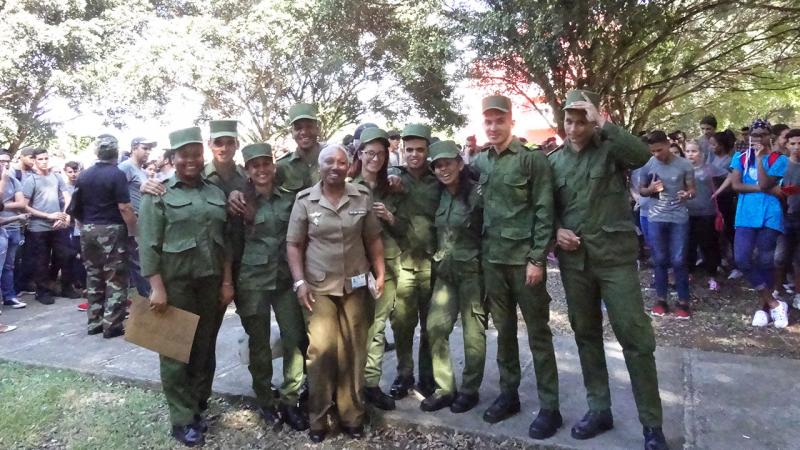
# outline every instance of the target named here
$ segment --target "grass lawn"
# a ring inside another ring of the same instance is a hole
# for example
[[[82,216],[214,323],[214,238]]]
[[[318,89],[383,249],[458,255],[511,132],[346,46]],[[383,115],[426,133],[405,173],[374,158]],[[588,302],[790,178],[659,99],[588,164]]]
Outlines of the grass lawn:
[[[166,405],[161,392],[130,384],[88,376],[68,370],[32,367],[0,361],[0,449],[62,448],[67,449],[158,449],[185,448],[169,437],[169,423]],[[206,436],[206,449],[291,449],[299,448],[340,449],[462,449],[493,448],[516,449],[526,447],[518,441],[492,442],[459,433],[427,430],[421,431],[389,427],[373,428],[363,440],[354,441],[340,434],[332,435],[320,445],[311,444],[306,432],[295,432],[286,426],[276,429],[266,427],[248,403],[214,397],[207,412],[210,429]]]

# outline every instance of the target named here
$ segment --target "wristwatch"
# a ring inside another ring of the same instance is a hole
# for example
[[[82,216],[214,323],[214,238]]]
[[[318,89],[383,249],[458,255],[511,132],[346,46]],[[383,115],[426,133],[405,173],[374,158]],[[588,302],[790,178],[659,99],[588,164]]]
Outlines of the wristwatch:
[[[533,265],[537,267],[543,268],[546,265],[545,262],[538,260],[529,259],[528,261]]]
[[[305,280],[301,279],[293,283],[292,290],[293,288],[293,292],[297,292],[298,288],[305,284]]]

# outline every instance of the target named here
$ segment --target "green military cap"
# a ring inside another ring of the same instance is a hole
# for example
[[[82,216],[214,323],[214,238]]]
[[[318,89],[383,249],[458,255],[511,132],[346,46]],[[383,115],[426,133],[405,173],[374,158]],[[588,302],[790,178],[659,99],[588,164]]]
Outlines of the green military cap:
[[[512,102],[508,97],[500,95],[494,95],[483,98],[482,103],[482,112],[492,109],[496,109],[506,113],[512,111]]]
[[[298,103],[289,108],[289,123],[292,124],[298,120],[307,119],[315,121],[319,120],[317,116],[317,108],[314,104],[306,103]]]
[[[361,144],[365,144],[372,141],[377,140],[381,140],[387,147],[389,144],[389,136],[387,132],[381,129],[376,127],[367,128],[362,131],[360,136],[360,140]]]
[[[113,150],[118,149],[118,141],[113,135],[107,134],[101,134],[96,138],[95,143],[95,151],[99,152],[103,150]]]
[[[238,138],[238,133],[237,129],[238,121],[234,120],[213,120],[209,122],[210,132],[210,138],[213,139],[226,136]]]
[[[571,108],[573,103],[581,101],[588,101],[592,103],[596,108],[599,108],[600,99],[600,95],[594,92],[586,90],[572,90],[567,93],[563,109],[564,110]]]
[[[404,139],[414,137],[422,138],[429,142],[430,142],[432,130],[431,127],[423,124],[413,124],[407,124],[404,128],[400,138]]]
[[[169,134],[170,146],[173,150],[177,150],[186,145],[196,143],[203,144],[203,140],[201,130],[199,127],[191,127],[174,131]]]
[[[431,166],[436,160],[448,158],[452,159],[461,157],[457,144],[451,140],[444,141],[439,141],[432,144],[429,148],[429,159]]]
[[[243,159],[245,164],[249,161],[256,158],[261,157],[266,157],[273,158],[271,145],[267,143],[256,143],[245,146],[242,150]]]

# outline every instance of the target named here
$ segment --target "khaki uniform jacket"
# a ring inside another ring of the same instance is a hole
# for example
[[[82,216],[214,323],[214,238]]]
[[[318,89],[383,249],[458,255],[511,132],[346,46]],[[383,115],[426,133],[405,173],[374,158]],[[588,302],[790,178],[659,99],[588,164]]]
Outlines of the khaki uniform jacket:
[[[370,265],[365,246],[365,240],[380,238],[381,228],[378,219],[373,212],[370,191],[366,186],[349,183],[345,183],[345,191],[338,207],[333,206],[323,195],[321,181],[312,187],[302,191],[297,196],[292,211],[286,240],[290,243],[306,243],[305,258],[305,279],[314,294],[340,296],[353,292],[351,277],[369,273]]]
[[[553,188],[555,195],[556,227],[569,229],[581,238],[581,245],[576,251],[566,252],[556,247],[559,263],[562,267],[581,270],[588,264],[606,267],[631,263],[638,257],[638,242],[633,221],[630,212],[630,200],[626,184],[626,171],[642,167],[650,158],[649,148],[643,142],[620,127],[607,122],[585,148],[578,152],[568,142],[549,154],[548,158],[553,170]]]

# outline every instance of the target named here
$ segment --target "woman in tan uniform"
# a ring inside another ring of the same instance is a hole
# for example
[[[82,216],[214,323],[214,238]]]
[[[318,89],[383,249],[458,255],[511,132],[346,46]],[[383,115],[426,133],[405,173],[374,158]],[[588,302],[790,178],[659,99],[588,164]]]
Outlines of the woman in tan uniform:
[[[362,437],[365,412],[363,396],[367,333],[374,306],[367,289],[373,271],[375,296],[379,297],[383,290],[384,278],[383,247],[378,219],[373,211],[369,188],[345,182],[350,163],[343,147],[335,145],[321,150],[319,157],[320,182],[298,194],[291,215],[287,237],[287,255],[297,297],[305,312],[309,342],[307,357],[307,370],[309,386],[310,439],[315,442],[321,442],[328,432],[327,419],[328,412],[335,412],[344,431],[354,438]],[[335,403],[336,411],[330,411]]]

